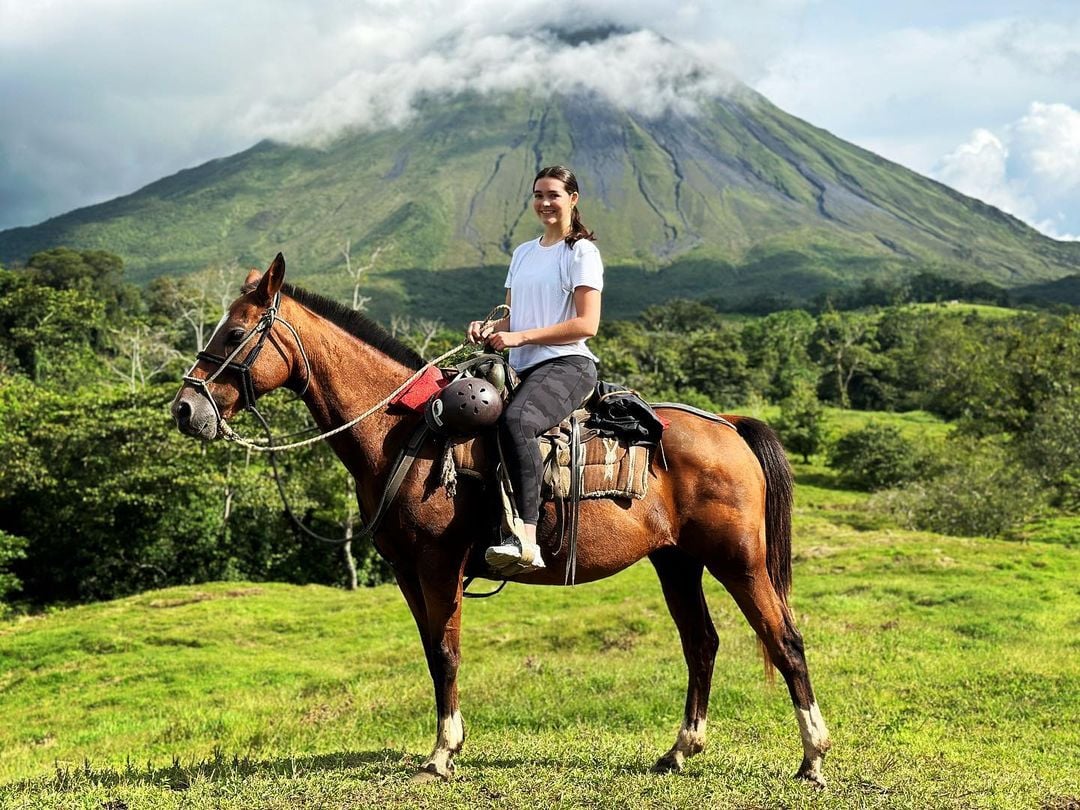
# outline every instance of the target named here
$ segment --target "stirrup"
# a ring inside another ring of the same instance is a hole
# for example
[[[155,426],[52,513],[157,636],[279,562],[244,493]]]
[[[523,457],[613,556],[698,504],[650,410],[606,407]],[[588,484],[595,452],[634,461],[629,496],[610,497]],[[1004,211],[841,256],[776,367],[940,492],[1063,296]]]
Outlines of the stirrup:
[[[510,576],[526,573],[546,568],[539,545],[535,544],[525,543],[515,536],[511,535],[504,537],[500,545],[490,547],[485,550],[485,561],[492,569],[501,574]]]

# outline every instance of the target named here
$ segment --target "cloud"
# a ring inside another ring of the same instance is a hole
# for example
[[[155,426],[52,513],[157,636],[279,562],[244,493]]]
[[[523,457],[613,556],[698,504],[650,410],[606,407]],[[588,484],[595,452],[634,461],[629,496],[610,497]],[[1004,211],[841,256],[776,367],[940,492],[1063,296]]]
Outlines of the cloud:
[[[733,0],[706,3],[699,0],[598,0],[585,4],[552,4],[538,0],[230,0],[181,0],[165,3],[143,0],[0,0],[0,97],[5,99],[0,124],[0,228],[32,222],[74,207],[108,199],[184,167],[241,150],[264,137],[325,140],[346,128],[402,124],[419,96],[455,93],[466,88],[483,92],[523,87],[549,92],[584,87],[620,100],[645,114],[657,115],[669,105],[690,106],[696,94],[716,92],[729,82],[722,70],[755,72],[775,51],[768,34],[810,0],[766,0],[748,12]],[[572,43],[554,32],[585,34],[616,25],[613,36]]]
[[[1080,231],[1080,112],[1065,104],[1033,102],[1025,115],[1003,127],[999,136],[985,129],[977,129],[967,141],[941,159],[933,172],[937,178],[964,193],[988,203],[1016,216],[1054,238],[1075,239],[1071,234]]]
[[[249,119],[252,128],[271,136],[296,141],[324,141],[349,128],[372,128],[403,125],[411,116],[416,100],[425,95],[448,96],[468,90],[483,93],[526,89],[535,94],[594,92],[624,107],[651,117],[672,109],[690,113],[702,97],[719,95],[735,82],[718,68],[704,69],[703,62],[687,50],[649,31],[608,32],[598,41],[574,42],[551,30],[523,35],[491,34],[469,38],[460,35],[436,50],[389,62],[352,67],[322,93],[293,107],[275,123],[273,109],[254,109]]]
[[[1054,98],[1080,105],[1080,22],[1069,14],[1061,21],[1003,17],[950,26],[907,26],[882,31],[855,29],[842,39],[813,40],[787,48],[753,85],[782,108],[926,175],[943,155],[969,136],[975,121],[994,132],[1004,128],[1036,98]]]

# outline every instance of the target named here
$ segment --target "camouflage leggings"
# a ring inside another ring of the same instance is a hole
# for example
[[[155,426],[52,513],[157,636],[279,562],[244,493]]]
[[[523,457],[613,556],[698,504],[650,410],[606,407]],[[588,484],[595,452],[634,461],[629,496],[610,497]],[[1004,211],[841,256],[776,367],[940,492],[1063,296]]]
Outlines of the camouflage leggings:
[[[538,524],[543,461],[535,438],[558,424],[575,410],[595,387],[597,379],[596,366],[592,359],[579,355],[570,355],[545,361],[521,373],[522,380],[500,421],[503,451],[519,514],[526,524]]]

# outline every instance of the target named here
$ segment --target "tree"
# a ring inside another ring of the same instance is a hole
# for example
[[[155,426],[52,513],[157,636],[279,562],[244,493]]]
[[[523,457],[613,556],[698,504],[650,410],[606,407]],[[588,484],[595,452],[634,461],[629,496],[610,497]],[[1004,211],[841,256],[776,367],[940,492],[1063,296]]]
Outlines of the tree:
[[[0,617],[6,612],[5,601],[10,593],[20,588],[21,582],[17,576],[9,567],[14,561],[25,558],[25,549],[28,542],[23,538],[12,535],[0,529]]]
[[[0,271],[6,277],[0,279],[0,359],[40,383],[52,376],[62,382],[84,376],[94,346],[98,344],[104,321],[103,305],[75,289],[57,289],[35,283],[28,277]]]
[[[808,382],[816,382],[820,373],[809,355],[809,348],[816,324],[813,316],[802,310],[788,310],[773,313],[745,324],[740,334],[754,388],[766,398],[774,402],[779,402],[792,396],[796,389]]]
[[[237,293],[241,274],[239,265],[234,261],[205,268],[199,272],[183,279],[160,277],[149,284],[146,296],[151,313],[165,317],[181,325],[182,329],[191,333],[193,353],[202,352],[211,336],[210,331]]]
[[[371,301],[371,296],[364,296],[360,294],[360,286],[365,273],[373,269],[380,254],[385,249],[386,245],[379,245],[373,250],[367,263],[362,265],[353,266],[351,260],[351,239],[348,239],[342,252],[346,265],[346,273],[352,282],[352,309],[359,311],[365,310],[367,303]]]
[[[142,321],[133,321],[124,327],[111,329],[115,354],[108,362],[109,367],[128,387],[133,394],[139,387],[145,387],[155,376],[160,374],[183,355],[169,344],[165,330]]]
[[[689,333],[721,328],[723,321],[716,309],[697,300],[683,299],[673,299],[663,304],[649,306],[642,312],[641,321],[646,330],[662,332]]]
[[[75,251],[69,248],[61,247],[35,253],[27,260],[27,273],[35,283],[58,290],[68,290],[77,291],[87,298],[101,301],[109,320],[137,313],[141,304],[138,289],[123,281],[123,261],[119,256],[102,250]]]
[[[805,463],[809,463],[809,457],[821,450],[824,443],[824,408],[817,398],[815,387],[810,383],[805,381],[795,387],[789,396],[780,402],[781,414],[775,426],[785,446],[789,451],[801,454]]]
[[[844,408],[851,408],[850,388],[852,381],[857,374],[870,372],[874,368],[876,348],[876,318],[871,314],[850,312],[842,313],[830,309],[819,315],[812,343],[814,357],[826,372],[822,382],[825,389]]]

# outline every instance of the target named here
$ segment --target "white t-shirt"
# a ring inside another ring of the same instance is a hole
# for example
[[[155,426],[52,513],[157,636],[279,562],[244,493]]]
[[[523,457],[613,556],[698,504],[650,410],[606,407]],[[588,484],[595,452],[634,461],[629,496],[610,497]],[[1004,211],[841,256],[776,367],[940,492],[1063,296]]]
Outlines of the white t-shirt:
[[[580,238],[571,249],[563,240],[550,247],[541,246],[539,238],[522,244],[513,253],[505,285],[511,292],[510,332],[546,327],[577,317],[574,301],[574,289],[582,286],[603,290],[603,266],[599,251],[592,241]],[[516,371],[523,371],[545,360],[560,356],[581,355],[597,360],[583,339],[568,344],[550,345],[528,345],[510,349],[510,364]]]

